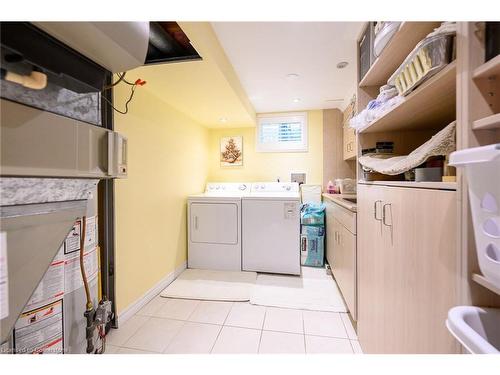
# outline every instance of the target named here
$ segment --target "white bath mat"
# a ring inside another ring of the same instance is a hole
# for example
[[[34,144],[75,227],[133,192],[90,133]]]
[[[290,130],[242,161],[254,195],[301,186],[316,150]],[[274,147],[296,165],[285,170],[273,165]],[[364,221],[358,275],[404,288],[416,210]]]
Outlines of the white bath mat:
[[[204,300],[223,301],[249,301],[255,286],[257,274],[253,272],[217,271],[193,269],[187,269],[159,295],[163,297]]]
[[[317,269],[302,267],[302,276],[289,276],[281,275],[259,274],[257,278],[257,283],[250,301],[250,304],[278,307],[321,311],[340,312],[348,312],[342,298],[339,290],[333,278],[325,273],[325,269]]]

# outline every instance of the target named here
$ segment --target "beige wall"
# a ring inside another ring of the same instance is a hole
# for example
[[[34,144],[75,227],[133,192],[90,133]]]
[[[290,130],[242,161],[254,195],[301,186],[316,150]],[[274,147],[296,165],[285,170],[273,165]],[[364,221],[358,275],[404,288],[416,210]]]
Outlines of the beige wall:
[[[275,181],[278,177],[283,181],[290,181],[290,172],[307,172],[307,184],[322,184],[323,164],[323,110],[318,110],[308,111],[308,152],[282,153],[268,153],[256,152],[255,146],[256,128],[210,129],[209,168],[208,180],[217,182],[262,181]],[[220,138],[224,136],[243,136],[243,167],[221,167],[219,158]]]
[[[186,261],[187,253],[186,216],[186,195],[202,191],[206,182],[208,167],[207,161],[209,138],[208,130],[163,102],[144,88],[138,88],[131,104],[129,114],[123,115],[115,113],[115,129],[128,137],[128,175],[126,179],[116,181],[115,209],[116,213],[116,300],[119,313],[136,301],[179,265]],[[129,93],[129,88],[125,85],[119,85],[115,91],[115,103],[121,109]]]

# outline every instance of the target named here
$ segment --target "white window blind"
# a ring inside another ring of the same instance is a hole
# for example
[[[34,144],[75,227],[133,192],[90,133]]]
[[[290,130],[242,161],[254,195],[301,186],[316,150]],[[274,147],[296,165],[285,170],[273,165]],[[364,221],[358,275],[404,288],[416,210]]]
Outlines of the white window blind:
[[[264,152],[302,152],[307,151],[307,113],[291,113],[289,114],[282,114],[262,115],[258,117],[257,136],[257,151]]]

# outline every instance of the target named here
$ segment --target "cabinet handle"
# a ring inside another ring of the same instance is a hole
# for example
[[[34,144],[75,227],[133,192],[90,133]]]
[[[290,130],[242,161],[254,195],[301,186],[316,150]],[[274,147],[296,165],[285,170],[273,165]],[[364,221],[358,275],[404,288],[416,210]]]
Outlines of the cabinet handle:
[[[391,216],[391,224],[387,224],[386,221],[386,216],[387,218],[386,212],[386,208],[387,206],[391,207],[391,211],[392,209],[392,205],[389,203],[383,205],[383,224],[387,226],[392,227],[392,215]],[[391,213],[392,214],[392,210]]]
[[[377,213],[378,209],[377,203],[382,203],[382,200],[376,200],[374,203],[374,219],[378,221],[380,221],[384,218],[381,218],[377,217]]]
[[[194,224],[195,230],[198,230],[198,218],[196,215],[194,218]]]
[[[336,231],[335,232],[335,242],[338,244],[340,244],[340,232]]]

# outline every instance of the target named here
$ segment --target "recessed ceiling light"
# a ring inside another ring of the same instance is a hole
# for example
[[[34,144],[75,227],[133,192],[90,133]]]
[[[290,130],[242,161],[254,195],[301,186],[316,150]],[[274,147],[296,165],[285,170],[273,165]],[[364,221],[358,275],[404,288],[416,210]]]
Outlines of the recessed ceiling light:
[[[221,117],[219,120],[220,122],[225,123],[227,122],[227,118],[225,117]]]
[[[293,73],[289,73],[291,74],[287,74],[286,77],[286,78],[290,80],[294,80],[298,78],[299,78],[299,74]]]
[[[295,98],[294,97],[293,102],[296,103],[300,102],[300,98]]]
[[[339,62],[336,67],[339,69],[341,69],[345,68],[348,64],[348,62],[344,61],[340,62]]]

